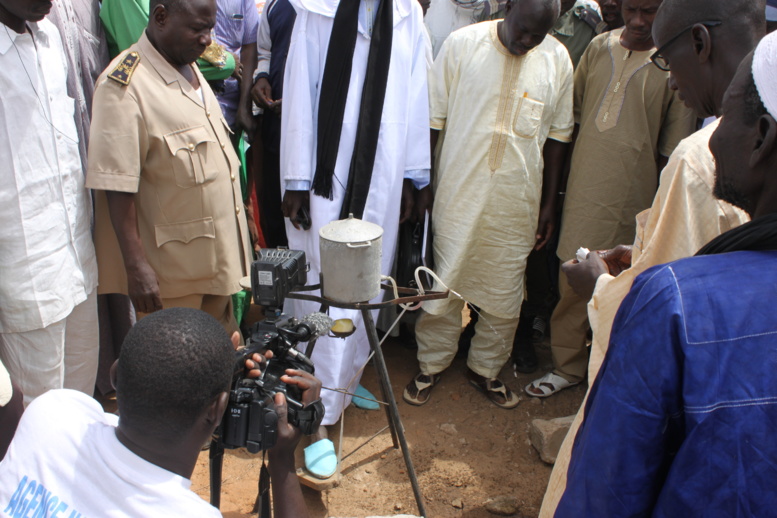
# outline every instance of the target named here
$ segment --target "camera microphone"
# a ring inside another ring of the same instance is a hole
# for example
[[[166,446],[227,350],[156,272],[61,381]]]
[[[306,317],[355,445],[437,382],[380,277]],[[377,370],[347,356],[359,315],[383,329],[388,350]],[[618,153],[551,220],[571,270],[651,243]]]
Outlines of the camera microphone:
[[[300,341],[309,341],[325,335],[330,331],[334,323],[332,319],[327,314],[316,312],[303,317],[297,328],[297,332],[304,337]]]

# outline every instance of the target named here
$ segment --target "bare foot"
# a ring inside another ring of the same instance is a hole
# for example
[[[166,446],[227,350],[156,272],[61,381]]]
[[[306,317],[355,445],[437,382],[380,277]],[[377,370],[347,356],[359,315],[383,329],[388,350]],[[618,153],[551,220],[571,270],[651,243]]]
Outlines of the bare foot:
[[[317,431],[311,438],[311,444],[318,441],[329,438],[328,437],[328,432],[325,426],[321,425],[320,425]]]

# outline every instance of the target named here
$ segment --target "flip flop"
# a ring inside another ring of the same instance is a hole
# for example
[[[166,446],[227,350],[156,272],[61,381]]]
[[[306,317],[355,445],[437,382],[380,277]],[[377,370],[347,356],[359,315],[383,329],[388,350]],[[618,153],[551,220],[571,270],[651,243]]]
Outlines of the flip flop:
[[[304,449],[305,466],[308,472],[317,478],[324,479],[328,478],[335,474],[337,470],[337,458],[332,440],[327,439],[323,439],[313,443]]]
[[[541,378],[533,381],[524,388],[526,394],[533,397],[542,398],[548,397],[562,390],[579,384],[581,382],[571,382],[560,376],[552,372],[549,372]]]
[[[410,382],[406,387],[403,394],[404,401],[415,406],[420,406],[428,402],[432,388],[440,381],[441,374],[429,375],[419,372]]]
[[[509,409],[515,408],[521,401],[520,397],[513,393],[502,381],[497,378],[487,378],[476,373],[468,368],[467,375],[470,384],[485,394],[490,401],[500,408]]]
[[[381,407],[373,394],[369,392],[366,388],[359,384],[354,393],[352,400],[353,404],[358,408],[366,410],[377,410]]]

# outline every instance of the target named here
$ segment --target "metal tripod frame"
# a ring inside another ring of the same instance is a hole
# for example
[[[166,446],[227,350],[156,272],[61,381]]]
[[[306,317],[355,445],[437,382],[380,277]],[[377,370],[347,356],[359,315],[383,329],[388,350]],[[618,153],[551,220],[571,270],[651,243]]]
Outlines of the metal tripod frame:
[[[425,517],[426,513],[423,498],[410,454],[396,400],[394,396],[388,372],[372,314],[372,310],[386,308],[402,304],[416,303],[428,300],[448,298],[448,291],[440,292],[427,292],[421,295],[418,290],[410,288],[397,288],[397,293],[407,295],[379,303],[343,303],[330,300],[320,296],[310,295],[304,292],[316,290],[323,292],[323,276],[319,285],[308,286],[292,292],[286,297],[322,303],[322,313],[329,307],[357,310],[361,311],[369,344],[374,356],[374,364],[377,374],[383,399],[386,403],[385,409],[393,443],[395,449],[401,448],[410,481],[420,515]],[[389,291],[394,289],[387,285],[381,285],[382,289]],[[374,436],[364,443],[371,441]]]
[[[287,298],[317,302],[322,304],[321,311],[325,312],[330,307],[334,307],[361,311],[368,340],[375,359],[374,363],[383,399],[388,405],[384,405],[394,448],[401,449],[420,516],[427,517],[420,488],[404,433],[404,429],[391,385],[390,379],[371,311],[377,309],[383,309],[401,304],[417,303],[428,300],[443,299],[448,297],[448,291],[440,292],[426,292],[422,294],[416,289],[408,288],[396,288],[398,293],[404,296],[379,303],[345,303],[333,301],[322,296],[312,295],[306,292],[319,291],[323,294],[323,276],[319,284],[301,287],[289,293]],[[211,504],[218,508],[220,503],[221,483],[221,472],[224,450],[223,445],[213,440],[210,453],[210,466]],[[395,289],[387,285],[381,285],[382,289],[389,291]],[[376,436],[373,436],[356,449],[360,448]],[[309,347],[307,355],[312,353]]]

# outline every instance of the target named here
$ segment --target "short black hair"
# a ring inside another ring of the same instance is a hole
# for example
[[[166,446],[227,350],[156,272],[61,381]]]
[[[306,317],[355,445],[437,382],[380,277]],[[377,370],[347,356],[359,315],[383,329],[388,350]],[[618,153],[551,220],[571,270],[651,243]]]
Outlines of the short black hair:
[[[744,89],[743,97],[744,109],[743,117],[745,122],[750,125],[754,125],[762,116],[768,113],[756,86],[752,71],[749,74]]]
[[[214,398],[229,388],[235,356],[230,338],[221,325],[211,316],[199,310],[187,308],[171,308],[150,314],[139,321],[130,331],[124,341],[118,362],[116,384],[119,415],[125,425],[157,437],[175,437],[188,430]]]

